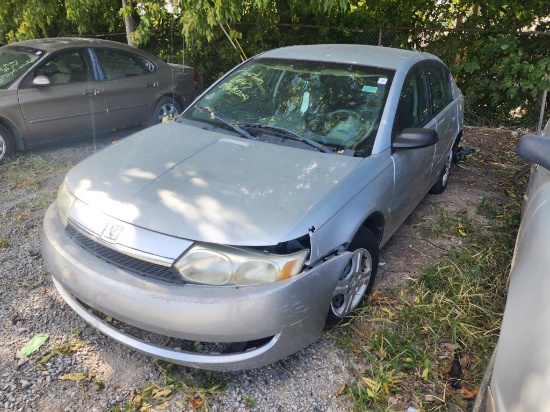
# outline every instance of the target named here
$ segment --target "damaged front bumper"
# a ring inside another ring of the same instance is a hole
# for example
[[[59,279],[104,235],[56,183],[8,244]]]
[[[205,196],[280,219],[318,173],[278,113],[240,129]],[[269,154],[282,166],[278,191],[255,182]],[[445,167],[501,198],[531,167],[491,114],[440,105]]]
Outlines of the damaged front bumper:
[[[42,240],[43,256],[59,292],[66,302],[86,321],[110,337],[137,350],[166,361],[193,367],[220,371],[250,369],[272,363],[305,347],[317,339],[322,331],[335,287],[342,270],[350,258],[350,253],[346,252],[332,258],[292,279],[265,285],[249,286],[213,286],[189,284],[176,285],[140,276],[110,264],[77,245],[67,236],[60,220],[54,202],[45,216]],[[201,353],[185,350],[186,345],[174,347],[172,340],[168,345],[156,343],[150,339],[129,334],[125,330],[133,328],[176,339],[194,342],[225,343],[260,342],[250,348],[243,346],[243,350],[229,353]],[[130,328],[120,327],[120,323],[128,324]]]

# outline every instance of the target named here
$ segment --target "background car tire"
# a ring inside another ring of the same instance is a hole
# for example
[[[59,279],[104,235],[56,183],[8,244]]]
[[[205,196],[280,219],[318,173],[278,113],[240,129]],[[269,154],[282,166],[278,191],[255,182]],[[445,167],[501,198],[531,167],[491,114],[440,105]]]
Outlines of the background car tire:
[[[15,150],[15,144],[12,135],[4,126],[0,125],[0,163],[6,158],[14,154]]]
[[[429,191],[432,194],[440,194],[444,192],[447,186],[451,170],[452,163],[454,155],[454,151],[455,150],[451,149],[448,154],[445,163],[436,183],[433,185]]]
[[[379,260],[379,248],[378,239],[368,228],[361,227],[347,249],[353,253],[351,260],[344,269],[338,282],[327,316],[325,324],[325,330],[330,329],[336,326],[349,316],[361,303],[366,295],[371,292],[377,272]]]
[[[183,108],[176,98],[164,96],[156,104],[153,112],[153,116],[151,120],[152,125],[156,124],[161,123],[163,118],[171,115],[174,117],[178,116],[182,112]]]

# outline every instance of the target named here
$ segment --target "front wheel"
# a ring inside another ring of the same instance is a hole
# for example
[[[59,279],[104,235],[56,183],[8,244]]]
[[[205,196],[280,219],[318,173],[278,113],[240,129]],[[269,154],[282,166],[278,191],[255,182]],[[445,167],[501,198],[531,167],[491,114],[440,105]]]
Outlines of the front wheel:
[[[350,315],[354,309],[358,307],[364,298],[372,289],[377,271],[379,260],[379,249],[378,240],[370,230],[366,228],[361,228],[353,239],[348,248],[352,253],[349,261],[341,274],[335,289],[331,302],[325,325],[325,329],[329,329],[337,325]]]
[[[0,125],[0,163],[6,158],[14,154],[15,150],[15,144],[12,135],[4,126]]]
[[[165,96],[160,99],[155,106],[151,123],[154,125],[163,122],[165,118],[173,119],[179,115],[182,111],[182,107],[180,103],[174,98],[169,97]]]

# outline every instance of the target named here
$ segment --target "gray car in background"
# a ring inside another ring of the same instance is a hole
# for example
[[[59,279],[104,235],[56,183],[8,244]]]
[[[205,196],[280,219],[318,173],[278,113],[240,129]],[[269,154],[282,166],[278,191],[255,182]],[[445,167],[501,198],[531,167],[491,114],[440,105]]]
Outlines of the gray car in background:
[[[42,242],[43,255],[60,295],[85,320],[109,336],[147,354],[179,364],[214,370],[232,370],[258,367],[286,357],[316,340],[324,328],[331,328],[352,313],[372,287],[377,270],[379,250],[429,191],[440,194],[447,186],[454,151],[462,134],[463,98],[446,66],[434,55],[404,50],[356,45],[317,45],[288,47],[266,52],[242,63],[219,80],[188,108],[176,122],[166,122],[141,131],[83,161],[68,173],[45,217]]]
[[[198,77],[193,68],[181,65],[168,64],[145,52],[127,45],[106,40],[67,38],[52,38],[23,41],[3,46],[0,50],[0,161],[16,151],[63,140],[82,137],[127,127],[158,123],[163,117],[180,113],[199,94]]]

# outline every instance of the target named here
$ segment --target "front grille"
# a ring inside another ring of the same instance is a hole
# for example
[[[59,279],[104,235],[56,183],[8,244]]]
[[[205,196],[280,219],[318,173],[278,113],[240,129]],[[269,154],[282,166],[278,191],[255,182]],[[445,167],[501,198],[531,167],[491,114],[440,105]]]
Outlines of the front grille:
[[[121,268],[127,270],[144,277],[148,277],[175,284],[184,284],[182,278],[170,267],[152,263],[132,257],[102,245],[78,232],[75,227],[69,223],[66,228],[66,232],[71,239],[80,246],[97,257]]]

